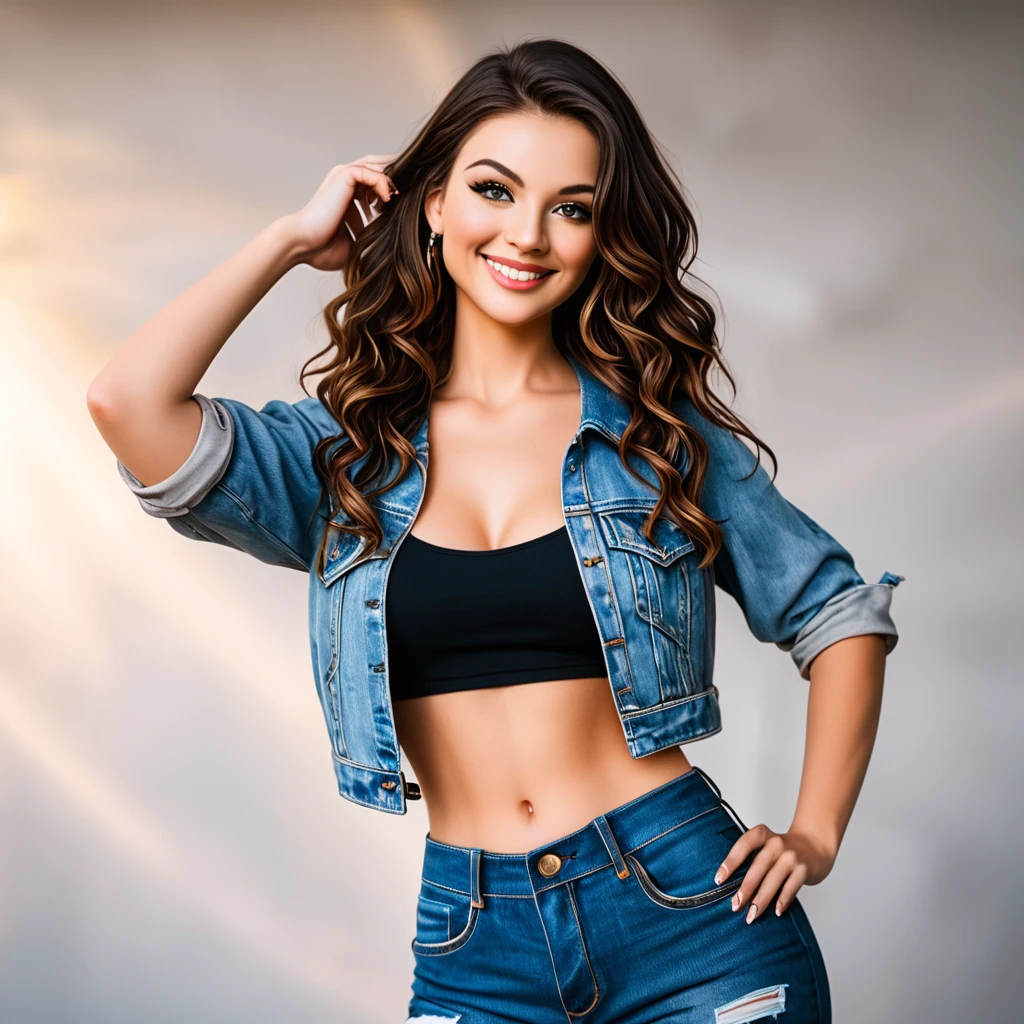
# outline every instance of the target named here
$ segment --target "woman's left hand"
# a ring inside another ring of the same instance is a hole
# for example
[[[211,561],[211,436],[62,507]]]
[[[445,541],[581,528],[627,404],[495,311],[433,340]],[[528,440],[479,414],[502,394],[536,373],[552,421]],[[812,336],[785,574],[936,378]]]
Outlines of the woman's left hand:
[[[715,876],[716,885],[724,883],[730,875],[756,848],[760,850],[746,873],[741,888],[733,895],[732,908],[735,912],[748,903],[747,924],[755,920],[779,893],[775,911],[778,916],[788,907],[802,884],[817,884],[829,875],[837,854],[815,837],[792,829],[785,833],[776,833],[762,823],[747,830],[735,843]]]

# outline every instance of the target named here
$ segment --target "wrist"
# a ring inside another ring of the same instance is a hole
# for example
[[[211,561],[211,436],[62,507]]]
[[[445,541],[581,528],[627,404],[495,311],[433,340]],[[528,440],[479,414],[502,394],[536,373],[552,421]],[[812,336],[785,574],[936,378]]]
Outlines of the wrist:
[[[831,827],[821,822],[808,822],[795,818],[789,828],[789,833],[796,833],[807,838],[822,854],[834,861],[837,856],[842,837],[840,830],[836,827]]]
[[[307,251],[307,247],[300,236],[295,222],[291,215],[283,215],[274,221],[265,229],[265,233],[278,256],[283,273],[304,262]]]

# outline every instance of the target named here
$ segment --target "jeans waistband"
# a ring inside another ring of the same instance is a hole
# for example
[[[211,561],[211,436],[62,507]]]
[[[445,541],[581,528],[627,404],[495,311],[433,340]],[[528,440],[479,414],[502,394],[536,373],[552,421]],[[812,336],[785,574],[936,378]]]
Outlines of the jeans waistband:
[[[580,829],[524,853],[506,854],[439,842],[426,835],[422,877],[432,883],[472,897],[473,904],[483,907],[487,896],[527,896],[605,868],[613,868],[621,879],[630,875],[624,857],[665,832],[724,805],[741,827],[745,828],[722,797],[718,786],[696,765],[691,770],[593,819]]]

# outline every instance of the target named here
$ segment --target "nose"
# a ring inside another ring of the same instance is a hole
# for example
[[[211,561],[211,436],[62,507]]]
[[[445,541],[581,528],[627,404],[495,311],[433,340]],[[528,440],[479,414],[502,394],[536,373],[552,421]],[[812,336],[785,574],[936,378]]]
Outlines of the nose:
[[[538,254],[547,251],[547,241],[542,209],[531,209],[527,203],[518,203],[507,223],[504,238],[507,243],[524,253]]]

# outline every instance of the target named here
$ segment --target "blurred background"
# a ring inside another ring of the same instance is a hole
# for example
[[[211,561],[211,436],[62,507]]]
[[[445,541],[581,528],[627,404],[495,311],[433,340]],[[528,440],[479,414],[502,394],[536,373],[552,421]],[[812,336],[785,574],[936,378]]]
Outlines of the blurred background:
[[[1024,927],[1017,887],[1022,840],[1019,755],[1024,699],[1019,670],[1024,362],[1021,340],[1022,13],[1017,5],[872,3],[293,3],[7,4],[0,8],[0,499],[0,1022],[282,1022],[372,1024],[405,1020],[425,811],[421,801],[400,818],[363,809],[338,797],[307,647],[306,578],[213,545],[192,544],[140,510],[86,412],[85,389],[112,352],[150,315],[282,214],[305,204],[332,165],[401,148],[454,81],[482,52],[532,34],[564,37],[600,57],[628,87],[691,194],[702,230],[700,271],[724,305],[724,355],[740,386],[735,408],[779,455],[778,487],[847,545],[869,583],[888,570],[906,577],[892,599],[901,640],[888,661],[884,715],[866,783],[832,875],[801,893],[829,966],[836,1024],[1017,1020]],[[752,638],[735,603],[720,593],[717,673],[726,727],[686,753],[715,779],[745,822],[787,828],[798,791],[807,689],[787,655]],[[278,284],[229,341],[198,390],[260,404],[301,398],[298,369],[323,341],[320,311],[341,282],[302,266]]]

